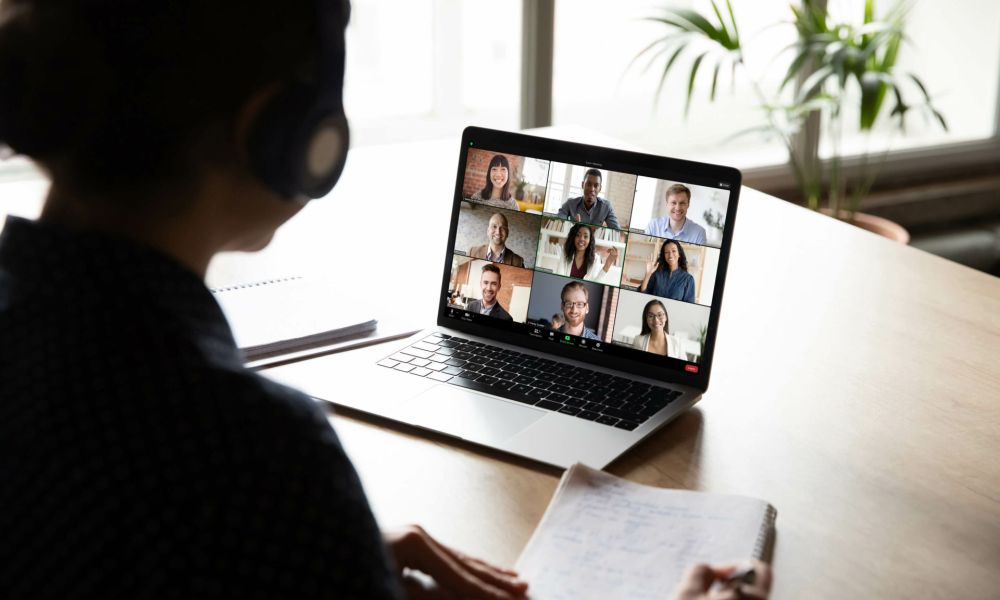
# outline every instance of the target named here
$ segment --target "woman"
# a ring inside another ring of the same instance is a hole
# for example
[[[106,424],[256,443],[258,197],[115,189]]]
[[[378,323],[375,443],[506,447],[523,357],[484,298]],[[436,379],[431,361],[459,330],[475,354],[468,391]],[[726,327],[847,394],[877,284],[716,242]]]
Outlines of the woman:
[[[325,414],[311,398],[248,371],[220,309],[203,281],[210,259],[223,250],[260,250],[315,190],[307,178],[322,175],[331,187],[345,155],[326,144],[346,139],[346,122],[340,120],[347,3],[291,0],[275,10],[272,1],[246,0],[238,5],[198,0],[163,2],[5,0],[0,12],[0,143],[32,158],[52,179],[40,220],[8,219],[0,236],[0,477],[0,588],[6,597],[313,597],[392,598],[420,592],[407,568],[423,570],[450,596],[522,598],[527,587],[510,572],[461,555],[437,543],[418,527],[381,535],[355,472]],[[292,159],[288,176],[305,175],[290,189],[277,169]],[[338,138],[327,128],[345,122]]]
[[[574,281],[566,284],[561,292],[561,306],[564,317],[564,322],[558,330],[561,332],[582,337],[586,339],[601,340],[596,332],[585,325],[584,320],[589,311],[589,291],[583,283]]]
[[[592,228],[584,223],[576,223],[571,228],[563,248],[563,252],[555,270],[556,274],[608,284],[615,285],[619,283],[609,273],[611,267],[617,261],[618,251],[614,246],[609,249],[607,262],[603,261],[600,255],[596,251],[596,246]]]
[[[687,270],[687,259],[681,244],[674,240],[665,240],[660,249],[660,254],[658,260],[647,262],[645,277],[640,287],[640,291],[661,297],[695,303],[695,283],[694,278]]]
[[[491,206],[515,210],[519,210],[516,200],[511,195],[509,190],[510,184],[510,167],[508,159],[502,155],[498,154],[493,156],[488,166],[486,183],[483,189],[473,194],[471,200]]]
[[[687,359],[681,349],[679,340],[669,334],[669,318],[664,304],[658,300],[651,300],[643,307],[641,332],[633,342],[633,347],[640,350],[672,358]]]

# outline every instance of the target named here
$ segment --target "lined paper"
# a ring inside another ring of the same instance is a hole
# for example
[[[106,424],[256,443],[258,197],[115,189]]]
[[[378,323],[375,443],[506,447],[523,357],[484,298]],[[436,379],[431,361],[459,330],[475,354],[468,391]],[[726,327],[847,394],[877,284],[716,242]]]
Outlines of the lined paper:
[[[518,561],[519,576],[529,582],[530,597],[540,600],[630,598],[667,598],[689,565],[698,562],[718,563],[739,562],[762,554],[766,537],[772,529],[775,511],[768,503],[754,498],[658,488],[637,484],[577,463],[565,473],[547,510]]]

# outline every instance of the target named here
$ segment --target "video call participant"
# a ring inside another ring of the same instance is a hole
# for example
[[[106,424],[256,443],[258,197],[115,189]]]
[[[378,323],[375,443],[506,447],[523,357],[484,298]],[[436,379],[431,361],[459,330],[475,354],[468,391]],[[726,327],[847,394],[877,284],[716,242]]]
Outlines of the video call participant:
[[[525,267],[523,258],[504,245],[509,235],[509,227],[507,218],[501,213],[494,213],[489,220],[486,232],[488,243],[483,245],[471,247],[467,254],[474,258],[487,260],[517,267]]]
[[[619,228],[619,224],[613,207],[608,200],[598,197],[602,187],[602,175],[599,169],[590,169],[586,171],[581,187],[583,191],[583,196],[569,199],[559,208],[558,216],[565,219],[598,226],[605,225],[612,228]]]
[[[471,200],[495,207],[519,210],[516,200],[511,196],[509,188],[510,180],[510,167],[508,159],[504,155],[496,154],[490,161],[487,171],[486,184],[482,190],[473,193]]]
[[[564,322],[558,331],[565,333],[582,337],[586,339],[601,340],[596,332],[585,325],[584,320],[589,311],[589,292],[586,286],[579,282],[571,282],[565,285],[561,293],[562,312],[565,318]]]
[[[476,312],[480,314],[503,320],[512,321],[512,317],[502,306],[497,297],[501,282],[501,273],[499,268],[493,264],[487,264],[482,267],[480,285],[482,299],[471,300],[466,309],[469,312]]]
[[[685,253],[680,243],[673,240],[665,240],[661,246],[660,255],[655,261],[648,261],[646,267],[646,274],[640,287],[640,291],[661,297],[695,303],[695,281],[693,276],[687,271],[688,267]]]
[[[551,328],[555,329],[559,329],[562,327],[563,323],[562,315],[560,313],[556,313],[552,315],[550,323],[551,323]]]
[[[616,247],[610,247],[607,262],[602,259],[600,254],[596,252],[596,244],[592,228],[584,223],[576,223],[570,230],[563,248],[563,252],[554,272],[559,275],[568,276],[581,279],[614,285],[618,284],[609,273],[610,269],[617,260],[619,253]]]
[[[380,534],[360,481],[322,407],[308,396],[247,369],[224,315],[203,281],[212,257],[223,251],[257,251],[268,245],[276,229],[332,183],[346,150],[347,131],[340,113],[347,2],[301,0],[239,2],[118,0],[6,0],[0,8],[0,142],[36,161],[52,181],[38,221],[9,217],[0,237],[0,595],[6,598],[397,598],[420,593],[407,568],[418,568],[433,579],[445,597],[522,597],[526,586],[511,573],[445,547],[417,526]]]
[[[651,300],[644,307],[640,334],[633,342],[633,347],[640,350],[673,358],[687,359],[681,349],[681,343],[676,337],[669,334],[669,318],[665,307],[660,300]]]
[[[690,205],[691,193],[689,188],[682,184],[673,184],[666,190],[665,201],[668,214],[663,217],[652,219],[647,226],[645,232],[650,235],[687,242],[706,245],[706,232],[704,228],[686,217]]]

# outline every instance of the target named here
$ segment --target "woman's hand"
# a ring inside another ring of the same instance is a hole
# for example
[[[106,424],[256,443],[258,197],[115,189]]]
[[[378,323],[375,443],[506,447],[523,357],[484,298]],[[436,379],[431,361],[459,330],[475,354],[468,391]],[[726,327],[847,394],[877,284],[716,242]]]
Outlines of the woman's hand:
[[[673,596],[674,600],[767,600],[772,580],[772,572],[768,564],[758,561],[752,561],[750,565],[754,570],[754,578],[752,583],[737,583],[727,584],[724,580],[742,566],[734,564],[721,566],[717,565],[697,564],[689,568],[681,582],[675,590]],[[712,589],[717,582],[721,585]]]
[[[412,525],[402,529],[383,533],[383,538],[396,563],[403,588],[409,598],[450,598],[454,597],[471,598],[514,599],[526,597],[527,583],[519,579],[514,571],[494,566],[476,558],[472,558],[439,543],[430,536],[420,526]],[[421,578],[406,574],[407,570],[419,571],[428,576],[433,582],[425,582]]]
[[[655,272],[657,265],[657,260],[646,261],[646,271],[645,275],[647,279]]]
[[[608,249],[607,258],[604,263],[603,270],[607,273],[612,265],[616,264],[619,254],[618,248],[612,246]]]

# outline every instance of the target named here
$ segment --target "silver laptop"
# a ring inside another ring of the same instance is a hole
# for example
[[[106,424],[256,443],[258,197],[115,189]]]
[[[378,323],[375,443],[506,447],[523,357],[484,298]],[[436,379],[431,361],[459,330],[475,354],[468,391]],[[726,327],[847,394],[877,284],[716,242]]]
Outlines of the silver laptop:
[[[562,468],[579,461],[601,469],[697,402],[708,386],[741,176],[731,168],[471,127],[463,135],[436,325],[398,342],[340,354],[279,368],[272,374],[298,386],[317,398]],[[366,394],[342,394],[345,376],[364,383]]]

